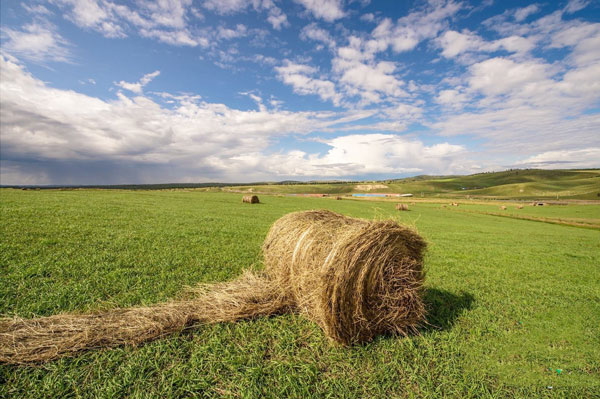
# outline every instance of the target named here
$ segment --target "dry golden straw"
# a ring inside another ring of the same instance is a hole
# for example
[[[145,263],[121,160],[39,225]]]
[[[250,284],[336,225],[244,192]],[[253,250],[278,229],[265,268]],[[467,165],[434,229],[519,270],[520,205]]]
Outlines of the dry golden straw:
[[[255,203],[259,203],[259,199],[258,196],[254,195],[246,195],[248,196],[243,196],[242,201],[244,203],[249,203],[253,204]]]
[[[409,210],[408,205],[401,203],[397,203],[395,207],[396,210],[403,211],[407,211]]]
[[[196,324],[224,322],[288,312],[298,312],[317,323],[332,340],[344,345],[368,341],[381,333],[407,334],[415,331],[424,318],[425,312],[421,296],[423,278],[422,255],[426,244],[418,234],[392,221],[368,221],[346,217],[329,211],[322,210],[291,213],[276,221],[269,231],[263,246],[265,269],[262,273],[247,272],[232,282],[201,285],[194,289],[194,299],[169,302],[152,306],[117,309],[95,314],[62,314],[34,319],[0,319],[0,362],[18,364],[45,361],[88,349],[128,344],[135,345],[178,331]]]

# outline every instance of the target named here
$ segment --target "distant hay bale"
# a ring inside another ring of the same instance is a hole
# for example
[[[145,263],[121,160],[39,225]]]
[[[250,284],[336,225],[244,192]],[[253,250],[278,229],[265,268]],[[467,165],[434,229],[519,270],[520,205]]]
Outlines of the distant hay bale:
[[[458,207],[460,205],[458,203],[454,202],[453,201],[452,206]]]
[[[518,204],[517,209],[523,209],[523,205],[519,205]]]
[[[501,206],[500,208],[501,210],[505,210],[508,208],[505,206]]]
[[[395,207],[396,210],[403,211],[407,211],[409,210],[408,205],[401,203],[397,203]]]
[[[340,196],[336,196],[335,200],[336,199],[337,200],[341,200],[344,199]]]
[[[248,196],[243,196],[242,201],[244,203],[250,203],[252,204],[259,203],[259,199],[258,196],[254,195],[246,195]]]
[[[231,282],[201,285],[191,291],[196,295],[191,299],[164,303],[151,306],[116,309],[94,314],[62,314],[34,319],[9,318],[0,320],[0,362],[18,364],[46,361],[88,349],[126,344],[137,345],[198,324],[224,322],[288,312],[297,312],[316,322],[333,341],[346,345],[368,341],[381,333],[409,334],[424,321],[425,311],[421,296],[424,275],[422,267],[425,242],[417,233],[392,221],[369,221],[351,218],[325,210],[290,213],[276,221],[271,228],[263,245],[265,272],[246,272]]]

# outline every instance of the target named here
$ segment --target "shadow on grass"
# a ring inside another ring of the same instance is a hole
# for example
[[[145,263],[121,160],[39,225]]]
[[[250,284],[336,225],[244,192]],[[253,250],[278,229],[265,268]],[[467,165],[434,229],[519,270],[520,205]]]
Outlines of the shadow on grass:
[[[470,309],[474,300],[473,294],[463,292],[459,295],[447,291],[434,288],[426,288],[423,298],[428,312],[427,317],[427,324],[422,330],[423,333],[428,333],[434,331],[441,331],[450,329],[454,324],[459,316],[465,311]]]

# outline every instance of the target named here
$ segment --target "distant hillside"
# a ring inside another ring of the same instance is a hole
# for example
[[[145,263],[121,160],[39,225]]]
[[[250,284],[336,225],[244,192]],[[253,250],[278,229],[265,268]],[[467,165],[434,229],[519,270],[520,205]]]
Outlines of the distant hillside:
[[[464,197],[469,196],[481,198],[552,199],[560,198],[565,199],[600,199],[600,169],[578,170],[543,170],[529,169],[477,174],[465,176],[419,176],[408,178],[370,182],[334,183],[294,184],[290,182],[284,185],[273,184],[227,187],[222,190],[244,191],[249,190],[254,192],[276,194],[304,193],[343,194],[366,192],[389,193],[411,193],[418,197]]]
[[[304,182],[292,181],[238,184],[232,183],[187,183],[132,185],[80,186],[42,186],[38,188],[46,189],[65,189],[84,188],[150,190],[159,189],[195,189],[274,194],[320,194],[383,193],[411,193],[416,197],[461,197],[513,199],[575,199],[600,200],[600,169],[572,170],[547,170],[527,169],[485,173],[463,176],[430,176],[424,175],[407,178],[376,181],[350,182],[338,181],[318,181]],[[14,188],[37,188],[33,186],[23,187],[10,186]]]

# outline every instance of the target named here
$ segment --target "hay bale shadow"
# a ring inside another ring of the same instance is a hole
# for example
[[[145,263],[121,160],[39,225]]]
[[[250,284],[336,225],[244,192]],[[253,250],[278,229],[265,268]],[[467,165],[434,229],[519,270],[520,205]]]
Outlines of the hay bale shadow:
[[[434,288],[427,288],[424,292],[423,297],[427,310],[427,321],[428,325],[421,330],[424,335],[434,331],[443,331],[452,328],[458,317],[465,311],[471,309],[474,299],[473,294],[462,292],[459,296],[451,292]]]

